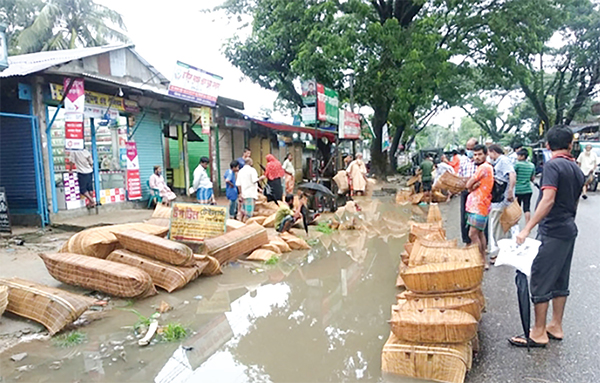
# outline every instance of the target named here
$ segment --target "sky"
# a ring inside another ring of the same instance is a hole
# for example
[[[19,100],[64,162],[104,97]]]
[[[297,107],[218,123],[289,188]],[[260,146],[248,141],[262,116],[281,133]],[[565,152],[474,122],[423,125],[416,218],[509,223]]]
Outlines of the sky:
[[[211,9],[225,1],[223,0],[97,0],[97,2],[122,14],[127,29],[126,33],[134,44],[137,52],[169,79],[173,77],[173,71],[178,60],[190,65],[218,75],[224,78],[221,88],[221,96],[244,101],[246,113],[253,116],[262,116],[261,109],[274,109],[273,103],[277,97],[277,93],[262,88],[243,76],[240,70],[233,66],[222,53],[222,45],[230,38],[240,32],[235,22],[231,23],[224,14],[202,12],[203,9]],[[466,115],[461,109],[455,108],[440,112],[430,123],[445,126],[453,125],[456,130],[460,124],[461,117]],[[271,119],[291,124],[293,117],[274,111]]]

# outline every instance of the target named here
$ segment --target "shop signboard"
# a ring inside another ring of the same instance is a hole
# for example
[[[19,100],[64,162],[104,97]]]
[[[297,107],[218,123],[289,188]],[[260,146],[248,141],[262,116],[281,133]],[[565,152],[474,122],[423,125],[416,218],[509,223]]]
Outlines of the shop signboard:
[[[85,200],[81,197],[77,173],[63,173],[63,183],[65,199],[65,206],[67,210],[80,208],[85,206]]]
[[[126,142],[127,168],[127,191],[128,199],[131,200],[141,199],[142,197],[141,183],[139,169],[139,160],[136,143],[134,142]]]
[[[4,187],[0,187],[0,232],[7,233],[12,233],[11,228],[11,224],[6,193]]]
[[[361,126],[360,115],[346,110],[340,109],[339,116],[339,139],[360,139]]]
[[[65,78],[63,87],[67,88],[72,80],[73,82],[69,91],[64,100],[65,116],[65,148],[69,150],[82,150],[84,147],[84,109],[85,101],[84,80],[81,78],[75,79]]]
[[[86,117],[96,117],[87,115],[87,110],[93,107],[104,110],[104,114],[113,110],[130,113],[138,113],[140,110],[139,105],[134,101],[111,95],[108,95],[91,91],[85,91]],[[50,92],[52,100],[56,101],[60,101],[63,96],[64,86],[62,85],[50,83]]]
[[[189,107],[189,111],[192,116],[193,122],[198,121],[197,124],[201,126],[202,130],[202,134],[210,134],[210,128],[212,124],[212,109],[209,107],[199,107],[201,108]]]
[[[325,87],[321,84],[317,84],[317,120],[321,121],[325,121],[329,123],[337,125],[339,121],[339,103],[338,94],[335,90]]]
[[[249,129],[250,129],[252,123],[248,120],[233,118],[229,117],[225,117],[225,126],[230,128]]]
[[[317,98],[317,85],[315,80],[310,80],[306,81],[302,81],[301,88],[302,98],[304,105],[309,106],[315,105]]]
[[[302,108],[302,121],[303,121],[305,125],[312,125],[316,124],[316,110],[315,106],[310,106]]]
[[[225,232],[225,226],[228,215],[226,207],[203,205],[192,203],[173,203],[169,239],[193,243],[201,243],[206,239],[212,238],[221,235]]]
[[[194,67],[184,63],[177,61],[173,79],[170,84],[168,90],[169,95],[185,100],[213,107],[215,106],[223,78],[219,76]]]

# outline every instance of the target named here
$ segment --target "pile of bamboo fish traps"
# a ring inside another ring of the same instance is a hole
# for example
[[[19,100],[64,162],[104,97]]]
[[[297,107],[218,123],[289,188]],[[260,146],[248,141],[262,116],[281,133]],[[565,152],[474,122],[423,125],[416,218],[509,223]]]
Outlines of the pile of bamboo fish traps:
[[[459,248],[456,240],[447,240],[441,224],[441,215],[436,205],[427,223],[412,223],[408,243],[406,243],[399,269],[398,286],[407,289],[397,296],[397,302],[392,307],[390,324],[392,332],[382,350],[382,370],[387,373],[441,382],[462,383],[471,367],[473,350],[478,348],[477,334],[479,322],[485,303],[481,290],[484,266],[483,260],[476,247]]]

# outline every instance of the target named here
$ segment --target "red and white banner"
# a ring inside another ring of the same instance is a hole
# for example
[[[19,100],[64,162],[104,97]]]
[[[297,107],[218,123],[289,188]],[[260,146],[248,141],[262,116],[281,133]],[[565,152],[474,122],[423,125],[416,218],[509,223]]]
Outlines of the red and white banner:
[[[126,145],[127,167],[127,192],[129,200],[141,199],[142,197],[141,183],[139,169],[139,161],[136,143],[134,142],[127,142]]]
[[[84,120],[85,98],[84,82],[83,78],[73,79],[73,83],[64,101],[65,113],[65,148],[69,150],[82,150],[84,147]],[[64,78],[64,89],[68,88],[71,81],[71,78]]]
[[[327,113],[326,109],[325,88],[322,84],[317,83],[316,87],[317,91],[317,120],[321,121],[325,121]]]
[[[360,115],[352,112],[340,109],[339,122],[339,139],[360,139],[361,126]]]

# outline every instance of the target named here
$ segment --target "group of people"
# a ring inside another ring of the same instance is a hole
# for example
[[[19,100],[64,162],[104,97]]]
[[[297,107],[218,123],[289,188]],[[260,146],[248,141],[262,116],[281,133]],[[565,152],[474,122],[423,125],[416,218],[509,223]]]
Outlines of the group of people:
[[[530,202],[533,192],[532,183],[535,176],[535,166],[528,160],[528,151],[516,144],[510,156],[506,156],[500,146],[493,144],[488,146],[479,144],[473,137],[466,144],[465,154],[459,157],[458,175],[467,179],[467,190],[461,194],[461,211],[463,242],[477,245],[487,268],[487,253],[492,263],[497,253],[496,241],[507,236],[500,224],[500,218],[505,208],[516,199],[525,213],[525,226],[516,237],[517,244],[523,244],[534,227],[538,226],[537,238],[541,243],[538,254],[533,262],[530,279],[531,299],[534,304],[535,321],[528,338],[522,335],[510,338],[508,342],[517,347],[544,347],[550,339],[562,339],[564,335],[562,323],[566,299],[569,294],[569,276],[577,229],[575,222],[576,211],[586,180],[584,174],[571,154],[573,142],[573,131],[565,126],[555,126],[547,132],[547,147],[552,153],[552,159],[544,164],[537,206],[532,216]],[[550,323],[546,322],[550,300],[553,306],[553,314]]]

